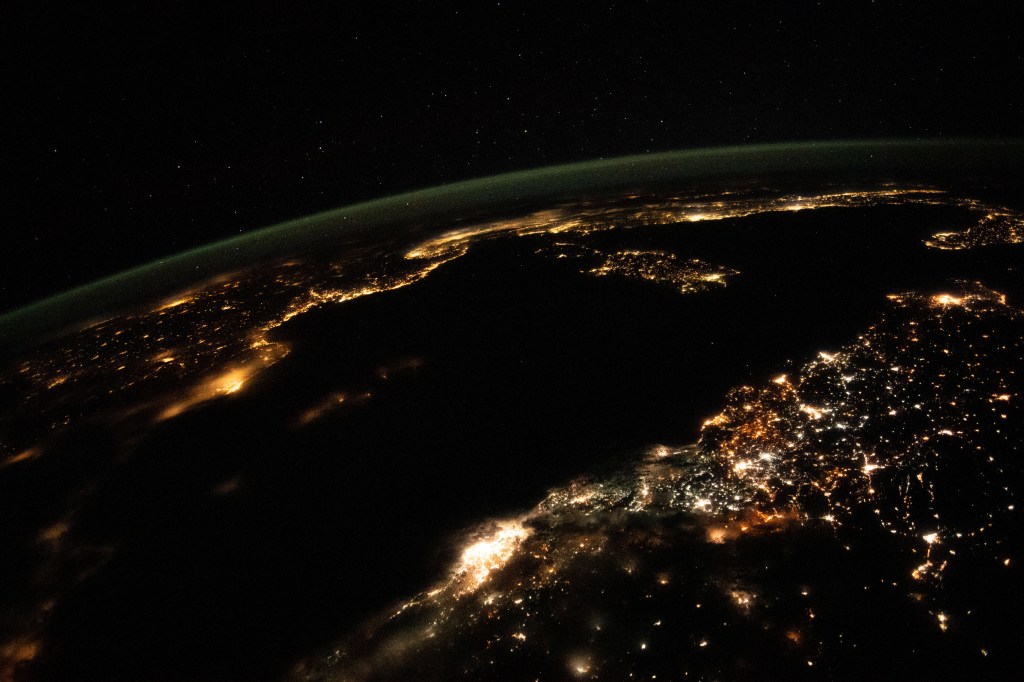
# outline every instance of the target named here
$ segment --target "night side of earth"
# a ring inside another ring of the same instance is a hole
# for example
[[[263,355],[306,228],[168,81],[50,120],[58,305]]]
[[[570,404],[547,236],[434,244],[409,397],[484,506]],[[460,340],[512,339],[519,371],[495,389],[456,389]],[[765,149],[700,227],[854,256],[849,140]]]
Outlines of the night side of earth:
[[[658,679],[1015,679],[1024,665],[1024,533],[1020,518],[1024,480],[1024,182],[1019,141],[762,146],[637,157],[489,178],[339,209],[156,263],[0,317],[0,658],[0,681],[193,680]]]

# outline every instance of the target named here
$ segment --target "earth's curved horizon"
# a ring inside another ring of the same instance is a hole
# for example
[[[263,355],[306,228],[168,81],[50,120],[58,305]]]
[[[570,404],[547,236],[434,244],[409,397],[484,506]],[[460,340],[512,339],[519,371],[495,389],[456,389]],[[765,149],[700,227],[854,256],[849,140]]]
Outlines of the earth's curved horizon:
[[[802,143],[686,151],[537,169],[393,196],[287,222],[122,273],[0,316],[0,585],[0,681],[98,680],[689,679],[859,679],[885,677],[1014,679],[1022,667],[1024,431],[1024,142],[959,140]]]
[[[538,201],[549,201],[590,193],[684,181],[692,191],[724,179],[743,184],[795,174],[797,182],[808,173],[831,173],[835,180],[885,176],[894,181],[920,172],[934,178],[979,176],[990,179],[1011,171],[1024,152],[1024,140],[992,138],[892,139],[815,140],[687,149],[567,163],[481,177],[364,201],[257,229],[144,264],[7,311],[0,311],[0,340],[8,350],[2,356],[23,345],[123,311],[156,296],[168,294],[284,254],[324,248],[325,238],[331,247],[345,246],[345,240],[383,236],[365,233],[386,226],[405,226],[465,218],[473,213],[520,210]]]

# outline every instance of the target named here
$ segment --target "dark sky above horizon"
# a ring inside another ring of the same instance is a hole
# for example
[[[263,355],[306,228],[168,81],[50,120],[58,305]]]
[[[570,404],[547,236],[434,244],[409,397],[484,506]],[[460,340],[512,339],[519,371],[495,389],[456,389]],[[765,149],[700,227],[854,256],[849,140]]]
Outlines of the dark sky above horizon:
[[[1024,132],[1024,10],[1012,3],[837,3],[505,2],[427,3],[131,3],[118,0],[91,6],[61,1],[37,2],[11,15],[17,36],[7,107],[17,122],[8,128],[9,213],[0,272],[0,312],[131,266],[255,228],[345,204],[436,184],[548,164],[677,148],[789,140],[894,137],[1020,137]]]

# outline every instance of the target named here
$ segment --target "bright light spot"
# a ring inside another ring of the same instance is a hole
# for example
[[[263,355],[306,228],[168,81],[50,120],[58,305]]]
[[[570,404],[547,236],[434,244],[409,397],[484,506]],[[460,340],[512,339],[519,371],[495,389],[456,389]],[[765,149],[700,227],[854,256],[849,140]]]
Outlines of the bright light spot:
[[[501,568],[509,561],[522,541],[530,535],[531,531],[523,526],[519,520],[498,522],[489,534],[469,545],[463,550],[459,564],[454,568],[455,575],[464,576],[466,582],[460,591],[464,593],[475,590],[486,581],[492,572]]]
[[[588,491],[578,495],[574,497],[569,500],[570,504],[577,505],[585,505],[593,499],[595,495],[595,491]]]
[[[723,414],[719,414],[707,419],[703,422],[702,426],[708,426],[725,424],[728,420]]]
[[[226,394],[231,394],[240,390],[250,375],[250,372],[243,369],[236,369],[225,374],[218,378],[216,382],[217,386],[216,391]]]
[[[749,608],[753,603],[755,597],[753,593],[741,590],[732,590],[730,595],[735,604],[739,607],[745,609]]]
[[[253,376],[266,367],[271,365],[288,353],[288,348],[282,345],[262,361],[234,368],[221,374],[206,378],[192,387],[183,395],[166,406],[158,416],[158,420],[162,421],[179,415],[204,402],[220,397],[238,393]]]
[[[800,410],[805,413],[809,415],[813,420],[817,420],[821,419],[824,414],[823,410],[807,405],[800,405]]]
[[[578,655],[570,657],[569,661],[569,667],[575,674],[580,676],[588,674],[590,672],[592,665],[589,657],[584,655]]]
[[[656,458],[664,458],[670,456],[672,453],[671,449],[663,445],[659,445],[652,448],[651,455]]]
[[[186,297],[171,301],[157,308],[158,311],[173,308],[187,303],[194,299],[190,297]]]
[[[20,462],[29,461],[39,456],[42,451],[37,447],[31,447],[17,454],[12,456],[0,463],[0,469]]]
[[[911,576],[916,580],[921,580],[928,576],[933,565],[930,561],[926,561],[914,569],[912,569]]]
[[[961,305],[964,299],[947,294],[942,294],[931,297],[934,305],[944,306],[955,305]]]
[[[939,537],[938,533],[932,532],[934,533],[929,533],[922,536],[925,542],[929,544],[935,543],[939,541]]]
[[[707,531],[707,541],[714,544],[723,544],[729,539],[734,536],[727,528],[718,526],[719,527],[710,527]]]

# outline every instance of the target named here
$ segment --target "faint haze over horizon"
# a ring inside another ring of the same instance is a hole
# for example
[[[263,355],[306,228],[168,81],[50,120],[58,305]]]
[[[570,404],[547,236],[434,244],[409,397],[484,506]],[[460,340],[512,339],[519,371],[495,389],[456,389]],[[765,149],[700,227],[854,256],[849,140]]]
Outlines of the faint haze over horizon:
[[[686,148],[806,139],[981,136],[1003,138],[1024,135],[1024,109],[1021,17],[1017,7],[920,7],[907,3],[845,3],[841,6],[709,7],[656,2],[540,5],[499,2],[387,6],[251,3],[242,7],[184,3],[155,7],[116,2],[87,8],[59,0],[18,9],[18,34],[11,66],[17,93],[7,175],[13,178],[0,279],[0,311],[130,267],[256,228],[363,200],[490,174],[589,159]]]

